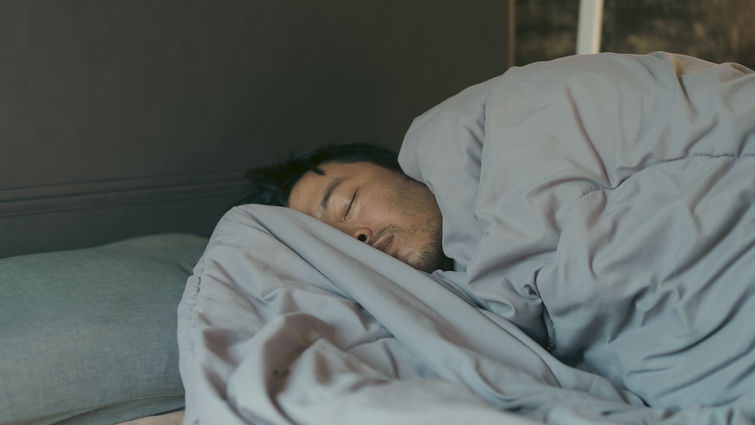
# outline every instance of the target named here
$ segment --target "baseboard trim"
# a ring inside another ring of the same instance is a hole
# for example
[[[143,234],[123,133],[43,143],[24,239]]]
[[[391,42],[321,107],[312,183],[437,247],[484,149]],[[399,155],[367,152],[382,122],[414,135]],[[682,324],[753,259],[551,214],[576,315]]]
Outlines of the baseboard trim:
[[[221,173],[203,173],[179,175],[153,176],[74,183],[54,184],[4,189],[0,189],[0,217],[9,217],[88,209],[171,202],[200,198],[227,197],[236,194],[241,198],[248,183],[239,172],[225,172]]]

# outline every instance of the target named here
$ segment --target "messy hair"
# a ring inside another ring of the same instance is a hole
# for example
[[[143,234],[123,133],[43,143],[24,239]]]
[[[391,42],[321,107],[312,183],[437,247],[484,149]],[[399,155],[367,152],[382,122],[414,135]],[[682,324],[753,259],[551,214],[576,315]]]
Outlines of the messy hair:
[[[293,155],[287,160],[271,166],[254,168],[247,171],[246,176],[251,182],[251,188],[249,194],[239,203],[254,203],[278,206],[288,206],[288,200],[291,190],[303,175],[310,171],[321,175],[325,174],[319,166],[327,162],[349,163],[365,161],[397,172],[401,172],[396,152],[379,146],[361,143],[346,144],[326,146],[298,156]]]

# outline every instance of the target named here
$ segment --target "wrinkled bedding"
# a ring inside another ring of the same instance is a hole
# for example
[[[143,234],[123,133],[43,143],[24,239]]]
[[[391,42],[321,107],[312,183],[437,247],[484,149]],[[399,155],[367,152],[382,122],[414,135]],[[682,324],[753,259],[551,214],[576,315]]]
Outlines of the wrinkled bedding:
[[[179,310],[180,368],[186,391],[185,424],[473,424],[714,423],[749,424],[755,422],[755,251],[751,250],[755,237],[755,76],[737,65],[715,65],[687,57],[660,53],[646,56],[606,54],[566,58],[509,70],[504,75],[465,90],[415,120],[401,148],[400,163],[409,175],[427,184],[436,195],[443,214],[443,249],[456,260],[456,271],[422,273],[310,217],[285,208],[251,205],[236,207],[223,217],[189,280]]]

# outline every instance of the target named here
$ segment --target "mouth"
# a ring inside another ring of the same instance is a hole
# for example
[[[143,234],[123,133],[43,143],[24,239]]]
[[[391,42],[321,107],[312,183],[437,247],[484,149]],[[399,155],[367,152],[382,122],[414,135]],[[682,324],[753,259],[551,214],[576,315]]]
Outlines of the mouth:
[[[390,250],[393,240],[393,235],[389,235],[385,237],[384,237],[376,242],[373,246],[373,248],[375,248],[385,253],[390,255]]]

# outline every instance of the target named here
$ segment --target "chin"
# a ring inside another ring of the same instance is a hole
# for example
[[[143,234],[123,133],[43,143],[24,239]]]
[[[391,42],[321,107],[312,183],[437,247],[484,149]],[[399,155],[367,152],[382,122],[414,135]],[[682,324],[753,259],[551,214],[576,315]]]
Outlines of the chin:
[[[436,242],[428,240],[416,247],[402,249],[395,253],[395,258],[419,270],[429,273],[439,269],[448,270],[453,269],[453,262],[448,259],[443,253],[440,240]]]
[[[439,240],[437,244],[431,243],[425,246],[423,250],[419,250],[415,251],[411,261],[407,263],[411,265],[415,268],[430,273],[437,270],[453,270],[453,260],[449,259],[444,253]]]
[[[419,253],[415,253],[410,260],[401,260],[404,262],[418,270],[430,273],[440,268],[442,261],[436,261],[433,255]]]

